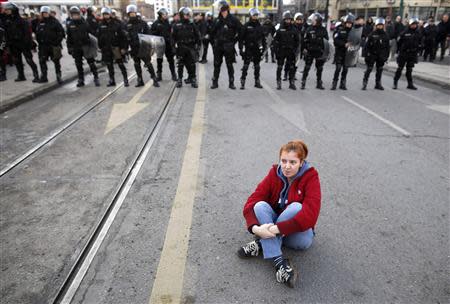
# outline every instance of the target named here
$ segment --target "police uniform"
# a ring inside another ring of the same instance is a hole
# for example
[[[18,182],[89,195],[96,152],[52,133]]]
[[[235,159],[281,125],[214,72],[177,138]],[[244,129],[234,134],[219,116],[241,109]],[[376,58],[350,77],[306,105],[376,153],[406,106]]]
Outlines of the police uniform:
[[[251,20],[243,25],[240,37],[239,44],[240,53],[243,59],[243,63],[241,79],[241,89],[245,89],[245,83],[249,66],[253,61],[254,69],[255,87],[262,88],[260,81],[260,67],[261,57],[263,53],[266,48],[266,43],[263,28],[258,20]]]
[[[352,29],[344,25],[335,31],[333,37],[335,49],[335,56],[334,60],[336,66],[333,79],[332,90],[335,90],[340,77],[340,89],[346,90],[346,79],[348,71],[348,68],[345,63],[345,60],[348,46],[347,46],[349,34]]]
[[[325,58],[323,58],[325,46],[324,43],[328,43],[327,41],[329,37],[326,29],[322,26],[321,21],[322,16],[313,16],[317,20],[315,25],[310,25],[305,29],[303,37],[302,48],[304,54],[305,66],[303,72],[301,85],[301,89],[305,89],[306,81],[313,62],[315,60],[316,74],[316,88],[323,89],[322,77],[323,67],[325,63]]]
[[[390,47],[389,42],[389,37],[384,29],[380,29],[376,28],[375,31],[371,32],[368,36],[366,42],[365,48],[366,52],[365,61],[367,67],[364,74],[363,83],[363,90],[365,90],[367,86],[368,81],[371,71],[376,63],[376,82],[375,89],[384,90],[381,84],[381,80],[384,63],[388,60],[389,56]],[[377,19],[376,23],[380,22]]]
[[[235,55],[236,57],[235,45],[238,41],[241,28],[241,24],[238,19],[229,13],[225,19],[219,11],[219,16],[215,21],[211,34],[214,44],[214,69],[211,89],[214,89],[218,87],[218,81],[222,63],[224,57],[227,66],[229,82],[229,88],[235,89],[234,82],[234,69],[233,65],[236,61]]]
[[[174,55],[174,50],[172,49],[171,34],[171,30],[172,28],[168,20],[164,20],[160,15],[157,20],[152,24],[151,29],[151,33],[154,35],[163,37],[165,41],[165,55],[167,60],[169,64],[169,68],[172,76],[172,80],[176,82],[177,78],[175,71]],[[157,58],[157,78],[159,82],[162,78],[162,70],[163,58]]]
[[[109,78],[108,86],[115,86],[114,61],[117,63],[124,79],[124,85],[128,86],[127,70],[123,62],[122,56],[128,48],[128,42],[127,44],[126,34],[120,21],[116,20],[111,17],[104,19],[99,23],[97,35],[99,48],[102,54],[102,60],[106,65],[108,70]]]
[[[80,15],[80,19],[71,19],[67,27],[67,45],[69,54],[73,56],[77,70],[78,74],[78,87],[84,86],[83,56],[87,56],[84,53],[90,45],[89,28],[87,23]],[[94,82],[96,86],[99,86],[98,72],[96,67],[94,58],[86,58],[87,62],[94,77]]]
[[[277,31],[276,31],[273,42],[276,55],[277,59],[277,68],[276,75],[277,85],[277,89],[281,89],[281,74],[285,62],[289,71],[289,80],[290,84],[289,88],[296,90],[295,83],[295,57],[296,51],[299,46],[299,36],[295,27],[290,21],[291,18],[289,14],[289,22],[287,22],[287,15],[285,15],[283,19],[283,23]]]
[[[188,72],[188,77],[192,87],[197,87],[196,72],[196,61],[198,61],[198,50],[200,46],[200,34],[195,24],[189,19],[184,18],[185,13],[180,13],[181,18],[180,22],[176,23],[173,28],[173,34],[172,32],[173,41],[175,45],[177,60],[178,74],[177,87],[182,87],[183,70],[184,66]],[[189,9],[185,8],[183,9],[187,10]]]
[[[62,84],[61,71],[61,66],[60,62],[62,45],[61,44],[65,36],[65,33],[63,27],[57,19],[49,15],[49,16],[40,20],[36,26],[36,38],[39,45],[38,50],[40,67],[41,69],[41,75],[40,82],[48,82],[47,73],[47,60],[50,58],[54,63],[57,81]]]
[[[128,21],[126,26],[128,37],[128,41],[131,49],[130,54],[133,59],[135,68],[137,75],[137,83],[136,87],[143,86],[144,84],[142,76],[141,59],[147,68],[150,75],[153,80],[153,85],[158,88],[159,86],[157,79],[151,60],[150,55],[145,58],[141,58],[137,55],[139,54],[140,43],[138,34],[151,34],[150,28],[148,26],[146,22],[141,20],[137,17],[130,17]]]
[[[394,89],[397,89],[398,81],[400,79],[403,68],[406,66],[406,76],[408,83],[407,89],[417,90],[417,89],[413,84],[412,72],[415,65],[418,61],[418,53],[420,45],[420,37],[418,32],[416,28],[411,28],[412,24],[410,24],[408,28],[403,32],[399,36],[397,44],[398,46],[398,55],[397,59],[398,67],[395,74],[394,79]],[[417,25],[417,21],[413,20],[412,23]]]

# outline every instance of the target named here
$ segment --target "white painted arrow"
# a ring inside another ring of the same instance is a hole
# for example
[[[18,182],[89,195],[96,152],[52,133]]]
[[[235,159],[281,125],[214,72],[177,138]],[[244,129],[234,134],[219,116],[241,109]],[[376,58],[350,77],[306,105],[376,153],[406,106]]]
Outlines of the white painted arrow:
[[[140,91],[135,95],[133,97],[130,101],[126,103],[122,103],[114,104],[104,133],[105,135],[129,119],[149,105],[149,103],[139,103],[139,101],[142,97],[149,89],[153,87],[152,83],[150,82],[140,89]]]

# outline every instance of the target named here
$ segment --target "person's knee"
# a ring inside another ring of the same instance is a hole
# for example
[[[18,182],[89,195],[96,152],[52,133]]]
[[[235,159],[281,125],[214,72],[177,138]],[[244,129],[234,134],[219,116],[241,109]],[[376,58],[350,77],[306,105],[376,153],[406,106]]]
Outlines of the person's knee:
[[[268,203],[264,201],[259,201],[261,202],[257,202],[254,206],[253,209],[256,215],[266,212],[267,210],[271,209],[271,207]]]
[[[298,240],[295,244],[289,245],[287,246],[291,248],[291,249],[298,250],[306,250],[310,248],[312,244],[313,240],[313,238],[311,237],[305,237]]]

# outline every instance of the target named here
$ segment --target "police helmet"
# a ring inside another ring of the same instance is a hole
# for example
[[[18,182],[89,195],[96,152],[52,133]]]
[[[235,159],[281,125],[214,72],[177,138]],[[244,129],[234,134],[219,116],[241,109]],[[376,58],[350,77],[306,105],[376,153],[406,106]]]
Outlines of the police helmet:
[[[181,7],[179,11],[180,17],[180,18],[184,19],[185,15],[186,16],[192,17],[192,10],[188,7],[182,7],[182,9]]]
[[[290,11],[285,11],[282,16],[283,21],[284,20],[288,19],[292,19],[292,15],[291,15]]]
[[[47,13],[49,14],[51,10],[49,6],[43,6],[40,8],[40,12],[41,14],[43,13]]]
[[[375,25],[385,25],[385,19],[381,17],[377,18],[375,21]]]
[[[162,7],[157,11],[158,16],[162,17],[163,16],[167,16],[168,14],[168,10],[166,8]]]
[[[72,6],[69,10],[70,14],[81,14],[81,13],[80,9],[76,6]]]
[[[111,15],[112,13],[111,9],[108,7],[104,7],[101,9],[101,13],[102,15],[105,14]]]
[[[117,11],[114,9],[112,9],[111,12],[112,15],[117,15]]]
[[[249,11],[249,13],[250,17],[259,16],[260,13],[258,9],[256,8],[251,8]]]
[[[230,7],[227,1],[223,0],[222,0],[218,2],[218,8],[219,12],[228,11],[229,11]]]
[[[10,2],[6,2],[3,6],[3,9],[6,10],[10,10],[14,12],[18,12],[19,10],[18,6],[14,3]]]
[[[344,23],[354,23],[355,19],[355,16],[352,14],[350,13],[344,17]]]
[[[309,22],[307,23],[311,25],[313,22],[314,21],[316,21],[318,24],[322,22],[323,18],[321,14],[317,13],[315,13],[311,14],[308,18],[308,20]]]
[[[131,4],[126,7],[126,12],[127,14],[132,13],[137,13],[137,6],[133,4]]]
[[[299,12],[297,12],[294,16],[294,20],[303,20],[304,18],[303,14]]]
[[[207,12],[205,15],[206,18],[210,17],[214,17],[213,16],[212,12]]]
[[[88,14],[95,13],[97,11],[97,7],[93,6],[89,6],[87,9]]]
[[[418,18],[414,17],[413,17],[409,19],[409,25],[416,24],[420,23],[419,22]]]

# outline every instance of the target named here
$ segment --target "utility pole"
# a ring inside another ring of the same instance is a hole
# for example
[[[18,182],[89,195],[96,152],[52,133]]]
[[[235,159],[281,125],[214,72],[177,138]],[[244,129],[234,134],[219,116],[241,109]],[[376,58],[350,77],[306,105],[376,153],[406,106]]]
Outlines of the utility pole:
[[[404,1],[402,0],[400,0],[399,9],[399,14],[403,20]]]
[[[329,0],[326,0],[325,15],[325,24],[327,24],[328,20],[329,11],[328,7],[329,9]]]

